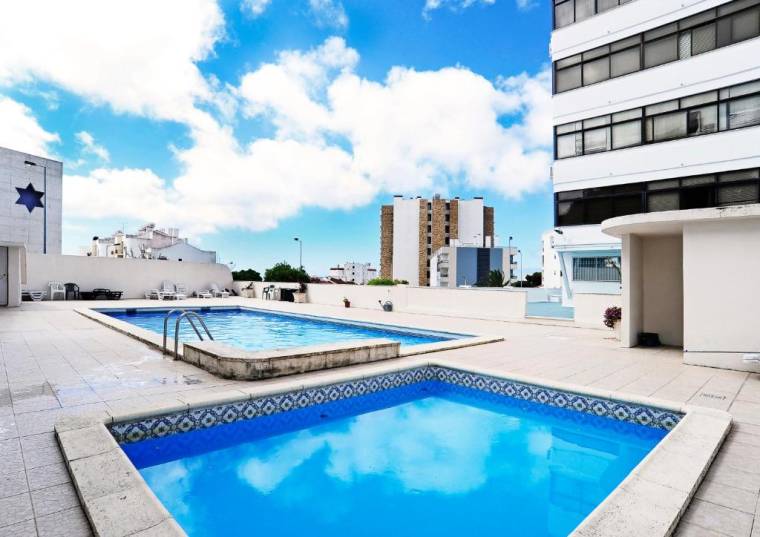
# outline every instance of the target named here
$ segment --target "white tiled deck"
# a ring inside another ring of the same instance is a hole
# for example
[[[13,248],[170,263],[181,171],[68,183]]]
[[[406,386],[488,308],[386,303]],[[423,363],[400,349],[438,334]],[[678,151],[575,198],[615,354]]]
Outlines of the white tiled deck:
[[[18,310],[0,310],[0,525],[0,536],[75,536],[91,534],[52,433],[54,420],[63,413],[87,413],[112,408],[125,409],[149,400],[191,399],[200,392],[227,390],[243,383],[218,379],[190,365],[165,359],[158,351],[76,314],[71,308],[86,305],[80,302],[27,304]],[[681,363],[680,352],[670,349],[620,349],[608,332],[529,323],[506,323],[376,311],[231,299],[222,301],[201,301],[201,305],[239,303],[323,315],[505,337],[506,342],[438,353],[435,360],[462,366],[474,364],[520,374],[727,410],[733,414],[736,424],[676,532],[681,536],[705,536],[760,537],[760,503],[760,375],[686,366]],[[157,305],[154,301],[124,301],[117,303],[98,302],[98,307]],[[329,371],[311,375],[331,375]]]

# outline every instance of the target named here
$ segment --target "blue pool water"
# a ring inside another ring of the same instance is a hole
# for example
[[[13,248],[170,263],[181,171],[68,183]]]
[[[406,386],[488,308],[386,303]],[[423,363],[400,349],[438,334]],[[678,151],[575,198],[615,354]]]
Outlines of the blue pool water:
[[[295,347],[373,338],[385,338],[397,341],[404,345],[412,345],[436,342],[463,337],[459,335],[433,332],[416,332],[399,327],[346,323],[320,318],[278,314],[270,312],[245,308],[195,310],[204,320],[215,340],[234,346],[250,350],[257,350]],[[163,334],[163,324],[167,310],[138,309],[134,310],[99,310],[105,314],[159,334]],[[197,337],[187,321],[183,319],[180,329],[180,341],[198,341]],[[173,339],[176,314],[169,323],[169,338]]]
[[[123,448],[158,497],[191,537],[264,535],[295,536],[359,535],[369,537],[450,537],[468,535],[503,535],[553,537],[566,536],[605,498],[664,436],[666,431],[557,408],[434,381],[424,382],[284,413],[123,445]]]

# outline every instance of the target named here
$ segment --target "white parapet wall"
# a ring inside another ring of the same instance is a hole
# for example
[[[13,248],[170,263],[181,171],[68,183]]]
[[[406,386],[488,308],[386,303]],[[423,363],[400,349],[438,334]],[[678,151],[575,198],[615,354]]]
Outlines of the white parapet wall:
[[[391,300],[395,311],[403,312],[502,320],[520,320],[525,318],[527,299],[527,293],[522,291],[485,288],[435,288],[400,285],[396,286],[371,286],[328,284],[309,284],[307,292],[308,302],[316,304],[342,306],[344,298],[348,299],[353,307],[371,309],[379,309],[384,301]],[[297,288],[298,284],[282,283],[254,282],[255,298],[262,298],[262,288],[269,285],[288,288]],[[234,289],[239,292],[250,284],[250,282],[234,282]]]
[[[47,290],[50,281],[77,283],[81,291],[90,291],[96,288],[106,288],[124,293],[122,298],[142,298],[146,290],[158,288],[163,280],[185,285],[189,293],[198,290],[208,289],[211,283],[215,283],[221,288],[232,288],[232,277],[229,267],[221,264],[180,262],[175,261],[114,258],[43,254],[31,254],[27,255],[27,280],[26,289]]]

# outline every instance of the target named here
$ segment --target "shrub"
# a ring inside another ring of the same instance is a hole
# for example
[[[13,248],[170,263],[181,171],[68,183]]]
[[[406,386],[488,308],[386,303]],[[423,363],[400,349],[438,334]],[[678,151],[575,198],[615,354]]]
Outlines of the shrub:
[[[232,272],[233,281],[262,281],[261,274],[257,271],[253,269],[245,269],[241,270]]]
[[[406,284],[409,282],[405,280],[394,280],[394,279],[378,277],[370,280],[367,283],[367,285],[378,286],[393,286],[401,284]]]
[[[295,268],[285,262],[281,262],[266,270],[264,276],[265,281],[270,282],[282,282],[287,283],[291,282],[302,283],[307,283],[310,281],[310,277],[303,268]]]
[[[622,308],[615,306],[606,308],[604,315],[604,325],[610,328],[614,328],[616,322],[620,321],[622,317]]]

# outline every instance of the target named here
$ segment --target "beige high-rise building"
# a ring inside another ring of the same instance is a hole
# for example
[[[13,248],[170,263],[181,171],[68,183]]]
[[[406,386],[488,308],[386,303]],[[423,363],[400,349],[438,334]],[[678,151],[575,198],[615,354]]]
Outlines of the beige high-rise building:
[[[410,285],[426,286],[430,284],[430,259],[440,247],[454,245],[484,247],[493,247],[495,243],[493,207],[485,206],[482,196],[469,200],[455,199],[444,199],[436,195],[431,199],[394,197],[393,204],[381,206],[381,277],[408,281]]]

